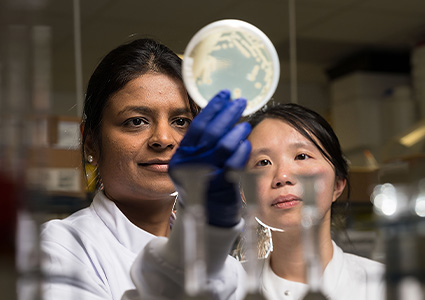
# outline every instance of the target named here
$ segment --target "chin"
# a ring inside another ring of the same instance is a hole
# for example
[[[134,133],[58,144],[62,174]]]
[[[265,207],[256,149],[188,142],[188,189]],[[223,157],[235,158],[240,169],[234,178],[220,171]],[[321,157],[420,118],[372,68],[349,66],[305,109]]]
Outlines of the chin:
[[[171,182],[164,182],[162,183],[158,183],[152,186],[151,187],[150,189],[152,193],[155,193],[159,195],[169,195],[175,192],[176,190],[174,186]]]

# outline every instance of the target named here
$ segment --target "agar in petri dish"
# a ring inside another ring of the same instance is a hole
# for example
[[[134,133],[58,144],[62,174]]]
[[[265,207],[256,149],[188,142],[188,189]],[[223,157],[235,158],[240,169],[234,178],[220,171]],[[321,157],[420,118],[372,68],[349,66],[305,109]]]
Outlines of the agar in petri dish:
[[[258,110],[268,102],[276,90],[280,73],[280,67],[277,52],[269,38],[260,30],[252,24],[239,20],[229,19],[214,22],[204,27],[193,36],[185,50],[183,62],[183,77],[185,85],[190,95],[199,106],[203,108],[213,96],[223,89],[230,89],[233,99],[242,97],[247,99],[248,103],[243,115],[248,115]]]

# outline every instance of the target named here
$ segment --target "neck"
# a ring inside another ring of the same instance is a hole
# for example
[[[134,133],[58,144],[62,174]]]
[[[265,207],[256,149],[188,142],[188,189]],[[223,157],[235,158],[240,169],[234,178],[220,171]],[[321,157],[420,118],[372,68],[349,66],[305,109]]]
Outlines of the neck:
[[[284,232],[272,232],[273,246],[273,252],[271,253],[270,264],[273,271],[278,276],[286,279],[292,281],[307,283],[306,262],[303,253],[303,233],[300,228],[288,230]],[[332,258],[333,254],[333,249],[330,231],[330,220],[320,223],[318,231],[319,236],[318,241],[322,267],[323,271]]]
[[[170,217],[174,205],[175,197],[169,197],[165,199],[148,200],[126,203],[114,201],[117,206],[122,212],[134,225],[154,235],[167,237],[170,232]]]

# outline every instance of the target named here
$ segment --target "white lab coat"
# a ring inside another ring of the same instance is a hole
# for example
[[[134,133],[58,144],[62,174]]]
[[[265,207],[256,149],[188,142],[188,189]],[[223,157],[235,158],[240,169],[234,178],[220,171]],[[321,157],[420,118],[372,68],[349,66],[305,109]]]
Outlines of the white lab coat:
[[[155,236],[137,227],[126,218],[113,202],[106,198],[100,191],[95,197],[91,206],[78,212],[63,220],[51,220],[43,226],[41,238],[42,239],[43,269],[47,277],[43,288],[44,300],[119,300],[149,300],[178,299],[182,295],[184,281],[182,243],[182,220],[178,217],[169,239]],[[383,265],[367,259],[344,253],[334,243],[334,256],[325,271],[323,281],[325,289],[332,300],[365,300],[369,299],[378,300],[384,299],[382,275],[384,271]],[[208,285],[216,300],[243,300],[246,290],[245,284],[246,275],[240,263],[228,255],[232,242],[239,233],[244,224],[242,220],[238,225],[230,229],[207,226],[205,237],[209,242],[207,259],[208,271]],[[271,271],[268,260],[264,260],[262,271],[259,275],[261,293],[273,300],[286,300],[299,299],[306,291],[308,287],[304,284],[288,281],[277,276]]]
[[[333,256],[325,270],[321,282],[324,293],[330,300],[385,300],[385,287],[384,274],[385,270],[384,265],[378,262],[352,254],[345,253],[333,241]],[[263,264],[262,271],[260,275],[260,289],[265,296],[272,300],[295,300],[302,299],[308,290],[308,286],[302,283],[290,281],[277,276],[270,268],[270,258],[263,260]]]
[[[385,283],[384,276],[385,268],[383,264],[372,260],[355,255],[343,252],[333,241],[333,256],[326,268],[323,275],[321,283],[323,287],[325,295],[331,300],[385,300]],[[278,277],[270,268],[270,256],[269,258],[260,260],[260,270],[258,274],[259,286],[259,291],[269,300],[301,300],[308,290],[308,285],[303,283],[295,282]],[[151,248],[150,253],[155,253],[150,258],[157,262],[154,266],[156,270],[155,274],[160,274],[163,278],[167,276],[166,274],[176,274],[176,269],[165,267],[169,263],[162,263],[162,261],[170,261],[169,252],[170,246],[167,251],[162,251],[166,248],[166,241],[161,241],[157,239],[148,244],[147,248]],[[228,275],[220,277],[226,280],[232,280],[239,284],[230,299],[243,299],[246,292],[246,287],[244,284],[246,277],[245,272],[233,264],[226,264],[223,268],[224,273]],[[230,295],[228,289],[220,296],[224,299]],[[143,282],[143,280],[135,280],[135,282]],[[169,294],[169,299],[174,299]],[[143,264],[134,264],[141,266]]]
[[[81,210],[62,220],[52,220],[43,225],[41,236],[41,247],[43,258],[43,271],[47,277],[43,286],[43,299],[50,300],[144,299],[177,299],[182,292],[184,279],[182,269],[183,256],[180,250],[181,226],[178,218],[173,228],[170,240],[155,236],[137,227],[128,220],[112,201],[107,198],[103,192],[98,192],[90,207]],[[243,289],[236,290],[243,280],[243,271],[239,262],[227,255],[233,239],[239,234],[243,226],[242,222],[230,230],[207,226],[206,238],[210,241],[210,248],[214,249],[207,258],[210,268],[208,285],[213,288],[216,299],[243,299]]]

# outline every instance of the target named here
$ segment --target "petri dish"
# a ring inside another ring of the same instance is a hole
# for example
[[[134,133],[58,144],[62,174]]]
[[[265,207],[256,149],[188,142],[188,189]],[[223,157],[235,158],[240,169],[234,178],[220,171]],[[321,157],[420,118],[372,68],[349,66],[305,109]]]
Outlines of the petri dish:
[[[243,115],[248,116],[265,105],[273,95],[277,87],[280,74],[280,65],[276,49],[268,37],[259,29],[253,25],[244,21],[233,19],[227,19],[211,23],[199,30],[192,38],[185,49],[182,69],[184,82],[189,94],[201,108],[205,107],[211,98],[224,88],[231,91],[232,99],[243,97],[248,103]]]

